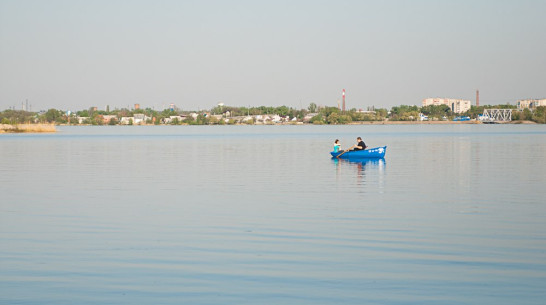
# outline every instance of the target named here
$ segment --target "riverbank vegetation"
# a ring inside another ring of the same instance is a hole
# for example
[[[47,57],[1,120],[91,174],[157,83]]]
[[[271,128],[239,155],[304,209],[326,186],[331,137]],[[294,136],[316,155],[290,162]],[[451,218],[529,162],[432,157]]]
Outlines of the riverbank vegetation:
[[[19,126],[23,124],[46,124],[89,125],[182,125],[267,124],[343,124],[363,122],[406,122],[426,120],[431,121],[450,121],[459,116],[467,116],[472,119],[476,119],[487,109],[512,109],[512,120],[517,121],[531,121],[542,124],[546,123],[546,106],[538,107],[534,110],[526,109],[521,110],[511,105],[500,105],[472,106],[470,110],[464,113],[453,113],[447,105],[434,105],[421,107],[405,105],[395,106],[390,109],[370,107],[366,110],[354,109],[343,111],[335,107],[320,107],[312,103],[305,109],[297,109],[285,106],[275,107],[260,106],[254,107],[217,106],[209,110],[195,111],[185,111],[173,108],[159,111],[150,108],[142,109],[130,109],[98,110],[94,107],[74,112],[55,109],[50,109],[46,111],[34,112],[18,110],[7,110],[0,112],[0,123],[6,126]],[[17,128],[6,127],[3,129],[18,130]]]
[[[0,133],[43,133],[56,132],[56,128],[54,124],[0,124]]]

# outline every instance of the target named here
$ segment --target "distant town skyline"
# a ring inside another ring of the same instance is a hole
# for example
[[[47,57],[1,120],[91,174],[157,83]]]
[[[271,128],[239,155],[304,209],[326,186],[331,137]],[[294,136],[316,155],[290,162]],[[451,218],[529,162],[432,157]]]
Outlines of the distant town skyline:
[[[0,110],[29,105],[35,111],[49,108],[77,110],[95,106],[100,109],[132,107],[136,104],[158,110],[168,108],[171,103],[185,110],[209,109],[220,103],[231,106],[286,106],[302,109],[311,104],[336,107],[346,89],[346,109],[367,107],[388,108],[397,105],[420,105],[424,98],[448,98],[469,100],[475,103],[476,89],[480,90],[480,105],[514,103],[519,100],[545,98],[546,45],[545,0],[509,1],[315,1],[58,1],[0,0]]]

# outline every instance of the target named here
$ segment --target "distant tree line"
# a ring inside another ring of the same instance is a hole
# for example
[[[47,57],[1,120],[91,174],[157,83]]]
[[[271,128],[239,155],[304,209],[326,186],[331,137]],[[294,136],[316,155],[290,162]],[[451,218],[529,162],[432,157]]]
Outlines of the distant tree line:
[[[146,124],[182,124],[195,125],[218,124],[233,124],[237,122],[236,117],[253,117],[259,115],[277,115],[291,120],[302,121],[306,120],[312,124],[345,124],[353,122],[372,121],[418,121],[421,114],[427,116],[429,120],[451,120],[457,116],[468,116],[473,119],[484,113],[484,109],[512,109],[517,110],[515,106],[509,105],[495,105],[473,106],[465,113],[453,113],[447,105],[431,105],[422,107],[405,105],[395,106],[390,109],[370,107],[366,112],[353,109],[344,112],[336,107],[320,107],[312,103],[305,109],[297,109],[285,106],[273,107],[262,106],[254,107],[217,106],[212,109],[198,112],[169,109],[158,111],[149,108],[141,109],[132,109],[98,110],[91,108],[73,113],[55,109],[39,112],[32,112],[20,110],[7,110],[0,112],[0,123],[5,124],[42,123],[67,124],[110,125],[119,125],[122,117],[132,117],[136,114],[144,114],[147,119]],[[542,106],[532,110],[526,109],[512,112],[512,120],[527,120],[539,123],[546,123],[546,107]],[[255,119],[251,118],[242,122],[248,124],[253,124]],[[105,116],[112,117],[105,121]]]

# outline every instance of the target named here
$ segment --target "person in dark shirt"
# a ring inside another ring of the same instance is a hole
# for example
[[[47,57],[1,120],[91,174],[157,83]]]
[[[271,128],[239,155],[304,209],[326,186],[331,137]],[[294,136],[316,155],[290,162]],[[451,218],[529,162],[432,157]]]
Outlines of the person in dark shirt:
[[[361,137],[358,137],[357,140],[357,144],[354,145],[349,148],[349,149],[356,150],[365,150],[367,147],[365,143],[364,142]]]

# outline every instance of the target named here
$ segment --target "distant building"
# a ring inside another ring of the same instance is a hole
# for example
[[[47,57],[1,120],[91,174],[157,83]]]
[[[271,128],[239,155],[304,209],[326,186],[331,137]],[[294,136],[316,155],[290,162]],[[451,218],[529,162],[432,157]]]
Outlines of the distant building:
[[[419,113],[419,120],[422,121],[428,120],[428,116],[424,115],[423,113]]]
[[[304,122],[308,122],[315,116],[319,114],[317,113],[309,113],[305,115],[303,119]]]
[[[518,110],[519,109],[523,109],[527,108],[530,109],[534,109],[537,107],[542,106],[546,106],[546,99],[528,99],[526,100],[519,100],[517,103]]]
[[[442,98],[427,98],[422,101],[422,106],[439,105],[446,105],[450,108],[452,112],[457,113],[463,113],[471,109],[471,101],[467,100],[458,99]]]
[[[134,123],[134,121],[133,117],[121,117],[120,120],[120,124],[123,125],[129,125]]]
[[[133,119],[134,117],[133,124],[141,125],[139,124],[146,124],[147,121],[152,119],[144,114],[134,114]]]
[[[77,116],[76,119],[78,120],[78,124],[83,124],[83,122],[87,121],[85,120],[90,120],[90,118],[88,117],[83,117]]]
[[[175,121],[178,121],[179,123],[185,120],[186,118],[186,116],[182,116],[179,115],[175,116],[171,116],[168,118],[164,118],[163,121],[164,124],[170,124]]]
[[[249,116],[244,117],[241,121],[242,122],[248,122],[253,121],[253,117]]]
[[[367,110],[359,109],[355,112],[367,114],[376,114],[376,111],[371,110]]]
[[[102,117],[103,119],[103,123],[107,124],[110,123],[111,120],[114,119],[117,121],[117,115],[104,115]]]
[[[271,119],[274,123],[278,123],[282,121],[282,119],[279,115],[275,114],[276,115],[273,115]]]

